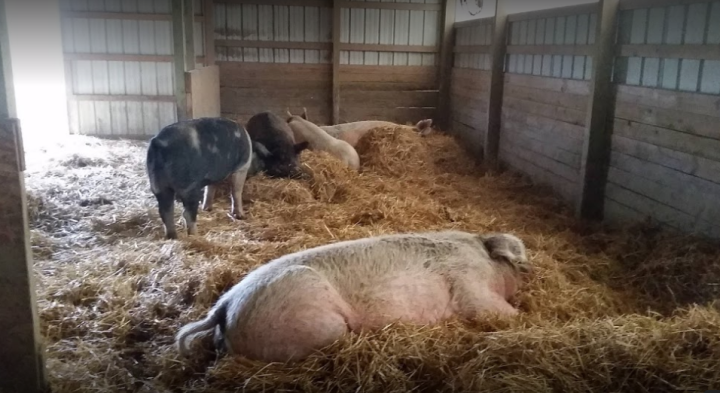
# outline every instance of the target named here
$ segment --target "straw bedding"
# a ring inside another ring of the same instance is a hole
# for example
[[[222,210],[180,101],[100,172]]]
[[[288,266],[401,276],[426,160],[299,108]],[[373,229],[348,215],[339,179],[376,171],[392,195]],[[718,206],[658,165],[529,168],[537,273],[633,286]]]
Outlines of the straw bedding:
[[[166,241],[144,171],[145,143],[77,138],[30,153],[27,183],[42,332],[46,340],[49,371],[54,392],[304,391],[309,392],[371,391],[604,392],[649,392],[720,389],[720,306],[715,300],[720,292],[720,248],[715,244],[682,237],[647,225],[614,229],[579,225],[549,191],[511,173],[486,174],[449,137],[437,134],[422,139],[408,127],[374,130],[357,147],[364,165],[360,174],[343,169],[333,157],[304,151],[303,168],[310,176],[302,180],[271,180],[258,175],[247,182],[246,220],[234,222],[226,215],[229,205],[226,191],[218,195],[214,212],[199,214],[199,236],[190,239],[181,231],[180,241]],[[201,318],[219,296],[252,268],[284,254],[331,242],[388,233],[443,229],[513,232],[525,241],[537,270],[517,301],[522,314],[516,319],[490,319],[470,324],[453,321],[434,327],[391,326],[374,334],[351,335],[302,363],[292,365],[255,363],[241,358],[218,357],[210,350],[208,337],[192,359],[179,359],[172,338],[182,324]]]

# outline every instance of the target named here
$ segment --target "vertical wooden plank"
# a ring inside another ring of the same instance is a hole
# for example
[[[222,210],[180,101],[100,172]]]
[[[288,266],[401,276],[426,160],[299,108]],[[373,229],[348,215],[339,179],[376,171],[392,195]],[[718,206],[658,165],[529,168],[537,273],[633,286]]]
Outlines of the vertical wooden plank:
[[[213,0],[203,0],[202,4],[204,20],[203,24],[205,45],[204,44],[205,52],[205,65],[210,66],[215,64],[215,31],[214,8],[214,4]]]
[[[602,219],[604,209],[605,191],[611,148],[611,133],[608,125],[610,116],[615,103],[614,90],[611,82],[614,56],[618,10],[620,0],[601,0],[598,4],[598,18],[597,37],[593,57],[593,66],[594,74],[590,82],[591,92],[589,99],[583,147],[578,198],[576,205],[576,216],[585,219]]]
[[[185,82],[186,58],[184,22],[184,2],[187,0],[172,0],[173,35],[174,51],[175,78],[174,79],[177,117],[178,120],[187,120],[187,99]],[[129,119],[129,127],[136,124],[137,120],[134,117]],[[134,112],[135,106],[128,105],[128,113]]]
[[[0,299],[5,299],[0,305],[0,327],[4,333],[0,339],[0,346],[4,360],[0,364],[0,391],[24,393],[47,391],[48,387],[44,359],[44,348],[41,344],[30,240],[30,234],[27,219],[28,215],[24,179],[24,155],[19,121],[15,119],[2,119],[0,125],[0,156],[3,160],[0,164],[0,182],[3,186],[3,191],[0,195]],[[0,24],[5,26],[3,18]]]
[[[332,30],[333,38],[333,54],[332,69],[333,73],[332,82],[333,89],[332,94],[332,120],[333,124],[338,124],[340,121],[340,52],[341,30],[341,23],[342,11],[339,0],[334,0],[333,5],[333,26]]]
[[[444,0],[440,45],[440,57],[438,73],[438,82],[439,96],[435,122],[441,127],[445,129],[449,129],[451,120],[451,90],[453,59],[453,50],[455,39],[455,30],[454,26],[456,1],[452,0]]]
[[[487,124],[484,145],[484,159],[489,169],[497,169],[498,165],[499,147],[504,89],[504,64],[506,55],[507,43],[506,44],[508,27],[506,5],[507,0],[497,0],[496,13],[494,23],[494,27],[493,42],[491,48],[492,61],[489,97],[489,103]]]
[[[4,361],[0,362],[0,391],[21,393],[47,391],[48,387],[46,371],[44,364],[44,349],[41,344],[34,279],[28,222],[27,204],[24,183],[24,152],[19,120],[14,119],[16,112],[7,26],[4,2],[0,1],[0,156],[4,159],[0,163],[0,182],[3,186],[3,191],[0,195],[0,299],[5,299],[0,304],[0,327],[4,333],[0,338],[0,347]]]

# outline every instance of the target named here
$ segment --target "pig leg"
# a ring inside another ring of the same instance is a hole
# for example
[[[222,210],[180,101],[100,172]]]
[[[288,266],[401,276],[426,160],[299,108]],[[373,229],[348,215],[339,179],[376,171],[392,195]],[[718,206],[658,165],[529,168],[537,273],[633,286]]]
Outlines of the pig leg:
[[[185,220],[187,228],[188,234],[189,235],[193,236],[197,234],[197,227],[196,223],[199,207],[199,202],[202,189],[190,191],[187,195],[181,196],[184,208],[183,216]]]
[[[479,284],[475,282],[464,282],[461,280],[453,283],[452,288],[452,302],[457,308],[458,314],[463,318],[473,320],[488,314],[496,314],[502,316],[515,316],[519,312],[500,295],[490,290],[487,284]]]
[[[203,205],[202,209],[208,212],[212,211],[216,189],[217,187],[214,185],[208,185],[205,189],[204,194]]]
[[[175,227],[174,216],[174,200],[175,196],[173,190],[165,190],[156,194],[155,193],[159,208],[159,213],[165,228],[165,235],[166,239],[177,239],[177,235]]]
[[[247,164],[242,167],[231,176],[231,181],[232,193],[231,191],[232,207],[231,216],[236,219],[243,219],[244,217],[242,202],[242,196],[245,182],[249,171],[250,163]]]

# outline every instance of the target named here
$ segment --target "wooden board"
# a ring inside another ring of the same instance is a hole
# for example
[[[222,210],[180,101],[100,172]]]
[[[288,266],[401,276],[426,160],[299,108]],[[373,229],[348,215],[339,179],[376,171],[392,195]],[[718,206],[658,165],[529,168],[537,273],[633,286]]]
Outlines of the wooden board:
[[[221,112],[220,97],[220,87],[219,68],[215,65],[194,70],[186,73],[188,92],[188,113],[191,118],[210,117],[219,117]]]
[[[0,123],[0,182],[3,186],[3,191],[0,195],[0,299],[5,299],[0,304],[0,328],[4,333],[0,339],[4,360],[0,365],[0,374],[4,376],[0,382],[0,390],[11,392],[45,391],[47,387],[47,377],[44,363],[45,353],[41,340],[34,279],[29,229],[27,219],[28,215],[24,181],[24,155],[19,123],[16,119],[3,119]]]
[[[306,107],[314,123],[330,124],[332,117],[332,80],[331,66],[327,64],[290,64],[219,62],[220,80],[220,103],[222,115],[238,120],[245,121],[255,114],[268,110],[282,116],[288,107],[294,112],[302,112],[302,108]]]
[[[607,184],[606,194],[606,198],[640,213],[642,215],[651,217],[656,221],[683,232],[716,238],[720,237],[720,227],[709,221],[697,218],[650,198],[644,197],[640,194],[611,182]]]
[[[436,107],[438,100],[438,92],[434,91],[378,91],[356,90],[349,89],[341,91],[341,98],[343,106],[358,107],[384,107],[388,108],[393,107]]]
[[[453,114],[451,117],[451,126],[448,132],[460,141],[460,145],[468,152],[471,154],[477,154],[478,152],[482,152],[482,144],[484,141],[485,130],[479,128],[468,126],[468,125],[457,121]]]
[[[712,122],[711,117],[717,118],[720,117],[720,97],[713,95],[683,92],[676,91],[635,86],[621,85],[617,87],[617,100],[619,105],[631,104],[641,107],[650,107],[670,110],[674,113],[683,113],[701,115],[702,120]]]
[[[563,198],[566,202],[573,202],[576,198],[576,188],[574,183],[566,180],[541,166],[536,165],[537,159],[534,154],[523,149],[515,147],[511,145],[501,144],[499,153],[501,162],[505,163],[513,169],[530,177],[534,183],[548,185]]]
[[[585,81],[537,76],[514,74],[508,74],[505,78],[507,84],[510,85],[524,86],[538,89],[575,94],[582,95],[590,95],[590,86],[589,82]]]
[[[641,105],[636,105],[625,102],[618,102],[615,109],[615,117],[652,126],[668,129],[713,139],[720,140],[720,127],[717,126],[717,117],[695,114],[691,114],[678,110],[663,108],[652,107]]]
[[[500,140],[501,149],[510,151],[514,149],[533,157],[533,164],[556,175],[570,182],[576,182],[578,178],[578,169],[568,165],[560,161],[561,155],[566,153],[558,149],[554,149],[535,140],[526,137],[519,133],[504,128]]]
[[[675,150],[658,146],[653,144],[639,141],[619,135],[612,135],[613,150],[648,162],[660,165],[691,175],[720,184],[720,161],[706,159],[692,154],[685,153]]]
[[[699,221],[720,222],[720,204],[712,195],[689,193],[685,187],[669,187],[650,179],[611,166],[608,177],[608,181],[638,194],[644,198],[651,199],[689,215]]]
[[[415,124],[421,120],[432,118],[435,116],[436,109],[434,108],[371,108],[354,108],[347,105],[342,105],[340,114],[341,122],[348,122],[368,120],[382,120],[396,122],[402,124]]]
[[[674,150],[717,161],[720,161],[720,140],[677,131],[668,128],[664,128],[622,119],[616,119],[614,123],[614,134]]]
[[[584,112],[587,108],[588,102],[588,96],[579,94],[551,91],[530,87],[508,84],[505,89],[506,95],[513,97],[535,102]]]
[[[517,97],[510,94],[506,94],[503,101],[503,108],[507,108],[533,115],[564,122],[570,124],[580,126],[585,126],[586,118],[584,111],[556,106],[554,105],[526,100]]]

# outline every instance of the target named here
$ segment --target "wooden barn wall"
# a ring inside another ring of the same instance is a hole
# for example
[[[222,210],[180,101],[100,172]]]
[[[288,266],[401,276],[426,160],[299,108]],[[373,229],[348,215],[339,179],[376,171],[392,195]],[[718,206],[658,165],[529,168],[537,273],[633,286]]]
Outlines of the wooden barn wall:
[[[173,38],[170,0],[61,0],[63,42],[66,64],[66,82],[68,86],[68,101],[71,133],[107,137],[142,137],[155,134],[164,126],[176,121],[177,115],[174,93]],[[204,52],[202,8],[200,1],[196,0],[195,51],[200,57]]]
[[[720,89],[720,1],[684,0],[620,0],[615,36],[612,80],[595,82],[593,70],[594,45],[598,28],[597,6],[578,6],[509,15],[501,116],[499,138],[499,159],[510,167],[528,175],[536,182],[549,185],[580,213],[583,192],[583,161],[591,125],[587,123],[593,83],[612,83],[613,91],[609,99],[610,111],[605,127],[591,132],[607,133],[611,142],[606,166],[608,173],[604,188],[603,215],[607,221],[627,222],[649,218],[683,232],[720,238]],[[488,119],[488,91],[491,81],[490,20],[456,23],[451,112],[454,133],[472,144],[476,152],[484,141]]]
[[[244,121],[262,109],[284,114],[286,107],[298,112],[305,106],[312,121],[323,124],[331,124],[333,103],[332,93],[333,75],[332,68],[333,10],[331,1],[299,0],[296,6],[283,5],[235,4],[228,2],[215,2],[216,50],[221,72],[222,113],[226,116]],[[441,9],[440,0],[415,0],[403,2],[425,5],[422,10],[373,8],[374,4],[362,1],[341,2],[341,19],[339,79],[340,89],[340,122],[373,119],[413,122],[434,116],[437,103],[437,58]]]
[[[550,186],[568,202],[574,203],[577,197],[580,174],[582,150],[592,64],[590,45],[594,44],[597,19],[597,13],[586,13],[510,21],[500,139],[500,159],[509,166],[533,177],[536,181]]]
[[[605,216],[611,220],[641,219],[648,216],[671,227],[687,232],[720,237],[720,115],[720,59],[717,48],[720,43],[720,1],[625,10],[620,15],[618,36],[621,55],[617,58],[615,78],[617,93],[612,142],[612,152],[606,192]]]
[[[282,115],[287,108],[299,113],[305,106],[312,121],[323,123],[329,123],[332,111],[332,74],[330,65],[332,54],[332,7],[302,6],[303,1],[298,1],[298,6],[219,3],[215,3],[215,37],[216,53],[221,75],[221,109],[222,115],[244,122],[256,113],[267,110]]]
[[[476,153],[482,151],[488,120],[487,111],[488,109],[491,57],[486,48],[492,43],[492,37],[493,19],[486,19],[456,29],[454,54],[451,81],[450,127],[453,134],[462,140],[467,150]]]

